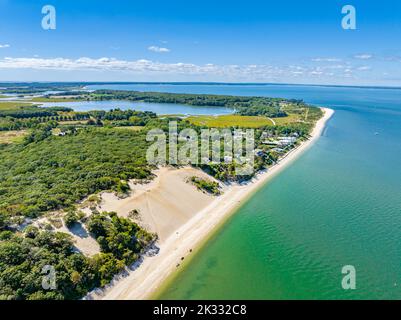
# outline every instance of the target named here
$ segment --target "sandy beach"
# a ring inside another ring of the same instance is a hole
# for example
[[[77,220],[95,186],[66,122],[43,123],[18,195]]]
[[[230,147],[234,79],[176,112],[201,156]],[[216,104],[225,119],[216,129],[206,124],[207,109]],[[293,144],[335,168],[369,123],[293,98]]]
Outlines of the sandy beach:
[[[158,254],[145,257],[141,265],[125,277],[115,281],[102,291],[92,292],[88,298],[97,299],[117,300],[126,299],[133,300],[150,298],[173,272],[180,269],[180,264],[189,255],[193,255],[206,238],[234,212],[249,197],[272,177],[282,170],[315,142],[321,135],[327,122],[335,111],[323,107],[324,115],[317,123],[309,139],[290,152],[275,165],[268,170],[259,174],[251,181],[244,185],[238,185],[224,186],[222,195],[217,197],[202,193],[192,185],[186,182],[187,178],[194,175],[207,175],[199,170],[192,168],[171,169],[167,168],[160,169],[155,180],[143,186],[137,185],[130,186],[134,191],[133,195],[125,199],[118,199],[111,194],[102,194],[101,210],[115,211],[119,214],[126,215],[133,209],[138,209],[141,214],[141,223],[150,230],[158,233],[160,239],[158,245],[160,249]]]

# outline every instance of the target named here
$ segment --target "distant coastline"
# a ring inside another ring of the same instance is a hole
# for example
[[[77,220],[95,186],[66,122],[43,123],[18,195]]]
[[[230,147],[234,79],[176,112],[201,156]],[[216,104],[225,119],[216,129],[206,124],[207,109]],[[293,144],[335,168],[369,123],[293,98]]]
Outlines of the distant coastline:
[[[85,82],[75,81],[54,81],[50,82],[38,81],[12,81],[0,80],[0,88],[12,84],[17,84],[21,85],[30,84],[60,84],[81,85],[84,90],[87,86],[96,85],[174,85],[178,86],[183,85],[195,85],[197,86],[202,85],[225,86],[290,86],[313,87],[351,88],[362,89],[385,89],[400,90],[401,86],[368,85],[351,85],[329,84],[298,83],[279,83],[271,82],[273,83],[265,82],[156,82],[149,82],[145,81],[135,82],[118,81],[114,82],[104,81]]]
[[[350,88],[373,89],[401,89],[401,86],[391,86],[359,85],[346,85],[326,84],[322,84],[286,83],[256,83],[224,82],[99,82],[98,84],[117,84],[126,85],[134,84],[157,85],[209,85],[213,85],[220,86],[218,85],[239,86],[294,86],[317,87],[323,87],[346,88]]]
[[[95,83],[88,83],[85,85],[105,85],[109,84],[122,85],[178,85],[176,86],[185,85],[202,85],[225,86],[291,86],[314,87],[322,87],[345,88],[370,89],[394,89],[399,90],[401,87],[399,86],[395,86],[365,85],[347,85],[325,84],[311,84],[299,83],[301,84],[293,83],[259,83],[251,82],[247,83],[233,82],[99,82]]]

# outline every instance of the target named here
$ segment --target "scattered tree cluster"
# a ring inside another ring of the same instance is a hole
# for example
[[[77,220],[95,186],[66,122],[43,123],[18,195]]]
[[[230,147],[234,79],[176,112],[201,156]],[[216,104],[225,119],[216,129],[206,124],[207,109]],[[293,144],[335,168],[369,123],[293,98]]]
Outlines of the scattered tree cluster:
[[[193,175],[190,179],[191,183],[193,183],[199,190],[204,191],[211,194],[216,195],[220,195],[221,191],[220,190],[220,186],[218,182],[208,180],[204,179],[194,176]]]

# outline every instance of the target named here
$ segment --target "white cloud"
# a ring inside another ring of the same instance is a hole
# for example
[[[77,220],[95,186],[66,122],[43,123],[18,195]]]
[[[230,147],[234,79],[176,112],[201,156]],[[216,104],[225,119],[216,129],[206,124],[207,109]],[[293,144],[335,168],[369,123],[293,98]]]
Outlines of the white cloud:
[[[216,66],[212,64],[200,65],[179,62],[177,63],[162,63],[143,59],[131,61],[127,60],[120,60],[113,58],[104,57],[96,59],[87,57],[83,57],[76,59],[60,58],[18,58],[6,57],[0,60],[0,69],[35,69],[58,70],[88,70],[111,71],[145,72],[159,72],[182,73],[194,73],[217,72],[221,72],[229,67],[223,66]]]
[[[205,79],[222,79],[232,81],[256,81],[275,82],[285,78],[287,82],[300,77],[335,77],[342,79],[352,73],[366,71],[368,66],[363,66],[356,68],[348,63],[343,64],[332,64],[315,66],[301,65],[292,65],[276,66],[263,64],[233,65],[221,65],[209,63],[201,65],[192,63],[179,62],[173,63],[165,63],[143,59],[137,60],[121,60],[109,57],[94,58],[84,57],[73,59],[59,57],[55,58],[28,57],[22,58],[4,57],[6,58],[0,58],[0,70],[12,70],[16,69],[29,70],[77,71],[114,72],[143,76],[161,75],[175,78],[181,76]]]
[[[357,70],[364,71],[370,70],[372,68],[369,66],[361,66],[357,68]]]
[[[322,68],[327,69],[343,69],[347,68],[347,65],[337,64],[333,65],[330,65],[322,67]]]
[[[163,47],[153,46],[148,47],[148,50],[151,51],[161,53],[165,53],[170,52],[170,49]]]
[[[342,61],[342,60],[338,58],[329,57],[323,58],[324,57],[320,57],[316,58],[310,59],[315,62],[337,62]]]
[[[357,59],[367,60],[373,58],[373,55],[371,54],[365,54],[367,53],[363,54],[354,55],[354,58]]]
[[[8,48],[11,46],[8,44],[0,44],[0,48]]]

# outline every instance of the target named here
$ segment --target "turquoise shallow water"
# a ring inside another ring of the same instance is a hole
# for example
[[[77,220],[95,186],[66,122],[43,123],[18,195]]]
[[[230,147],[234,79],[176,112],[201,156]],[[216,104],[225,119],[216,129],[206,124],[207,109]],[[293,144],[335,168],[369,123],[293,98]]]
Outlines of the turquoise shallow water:
[[[135,90],[277,96],[289,98],[302,98],[307,102],[328,106],[336,111],[319,140],[293,164],[272,180],[249,200],[223,227],[176,277],[161,295],[163,299],[321,299],[382,298],[401,299],[401,90],[291,86],[144,86],[140,88],[127,88]],[[353,265],[356,269],[356,290],[343,290],[341,286],[341,268],[345,265]]]

